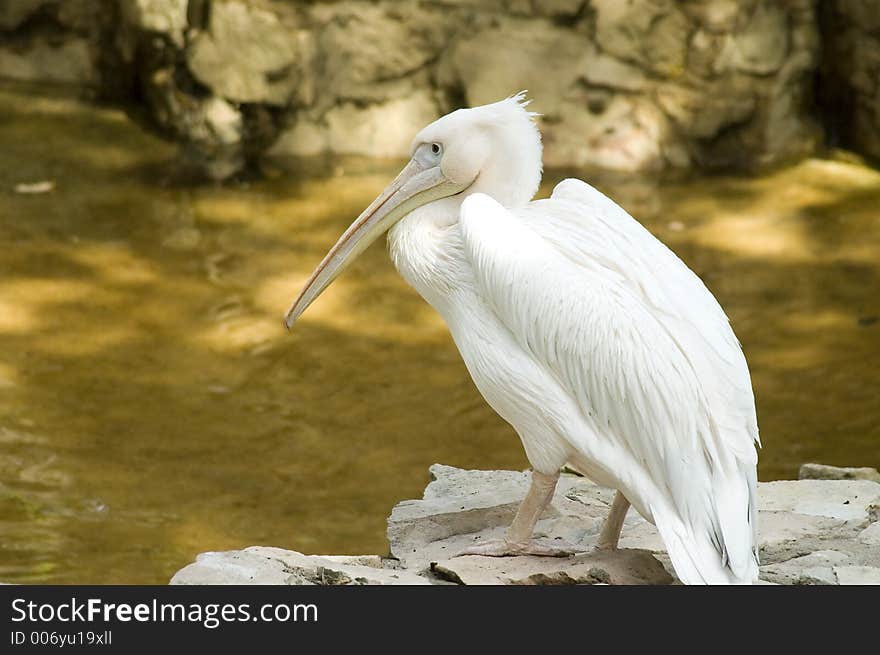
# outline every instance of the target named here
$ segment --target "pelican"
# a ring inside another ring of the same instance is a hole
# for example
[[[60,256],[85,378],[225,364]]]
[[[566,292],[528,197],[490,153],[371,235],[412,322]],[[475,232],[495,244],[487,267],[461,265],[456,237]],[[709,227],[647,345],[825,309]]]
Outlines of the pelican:
[[[615,550],[629,505],[658,528],[678,578],[686,584],[748,584],[757,580],[756,507],[758,429],[751,380],[744,354],[722,308],[700,279],[676,255],[617,204],[584,181],[568,178],[557,185],[549,199],[533,200],[542,176],[542,138],[523,92],[490,105],[456,110],[427,126],[413,139],[411,160],[343,234],[314,271],[284,319],[288,330],[305,310],[364,249],[387,230],[390,254],[399,273],[443,318],[475,384],[486,401],[518,434],[532,469],[530,487],[504,539],[485,541],[459,554],[566,556],[572,549],[532,538],[535,524],[552,497],[562,468],[567,464],[616,493],[595,547]]]

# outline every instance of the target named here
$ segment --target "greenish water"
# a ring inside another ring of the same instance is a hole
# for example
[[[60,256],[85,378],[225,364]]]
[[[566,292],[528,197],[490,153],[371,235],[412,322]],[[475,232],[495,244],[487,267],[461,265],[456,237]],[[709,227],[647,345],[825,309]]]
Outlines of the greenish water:
[[[0,580],[8,582],[163,583],[199,552],[265,544],[318,553],[385,553],[384,521],[395,501],[420,496],[431,462],[483,468],[526,467],[518,440],[477,394],[439,318],[398,277],[381,246],[374,246],[311,308],[291,335],[281,328],[281,317],[306,275],[337,236],[388,181],[400,163],[366,161],[308,162],[279,166],[264,180],[219,187],[181,183],[172,147],[144,133],[117,110],[97,110],[60,95],[35,95],[20,87],[0,87],[0,548]],[[756,178],[729,177],[661,183],[591,178],[679,253],[706,281],[728,312],[751,364],[762,432],[761,479],[793,477],[802,461],[877,466],[880,462],[880,173],[844,161],[814,160]],[[16,184],[53,180],[48,194],[15,193]],[[543,194],[562,176],[550,171]]]

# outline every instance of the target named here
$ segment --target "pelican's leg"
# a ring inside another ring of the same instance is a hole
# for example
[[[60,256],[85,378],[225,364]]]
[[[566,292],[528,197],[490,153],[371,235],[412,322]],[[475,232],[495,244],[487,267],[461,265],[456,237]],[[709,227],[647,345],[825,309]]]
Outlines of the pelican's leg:
[[[536,523],[552,498],[559,476],[558,472],[550,476],[533,470],[529,491],[519,507],[516,515],[504,539],[491,540],[463,550],[456,556],[467,555],[502,556],[515,555],[533,555],[558,557],[572,555],[576,548],[564,542],[553,543],[541,542],[531,539]]]
[[[620,491],[617,491],[610,510],[601,530],[596,547],[599,550],[616,550],[618,545],[619,538],[626,514],[631,504]]]

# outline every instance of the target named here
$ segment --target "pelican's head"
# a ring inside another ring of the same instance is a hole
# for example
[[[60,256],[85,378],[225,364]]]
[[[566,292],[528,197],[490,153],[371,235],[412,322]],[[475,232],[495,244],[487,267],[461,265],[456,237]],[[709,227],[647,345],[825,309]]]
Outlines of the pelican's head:
[[[523,92],[498,102],[474,108],[460,109],[440,118],[420,131],[413,141],[410,161],[391,183],[347,229],[314,271],[284,318],[288,330],[302,313],[358,255],[396,223],[417,208],[450,197],[462,200],[469,194],[480,192],[489,195],[504,206],[513,207],[527,203],[538,189],[542,171],[540,134],[533,120],[535,114],[526,110],[527,103]]]

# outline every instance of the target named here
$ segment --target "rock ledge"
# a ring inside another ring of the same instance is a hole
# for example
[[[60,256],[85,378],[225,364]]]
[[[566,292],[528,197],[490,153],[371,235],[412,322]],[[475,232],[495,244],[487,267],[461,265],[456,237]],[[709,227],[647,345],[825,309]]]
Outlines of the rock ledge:
[[[238,551],[204,553],[173,577],[170,584],[320,584],[667,584],[677,581],[656,529],[631,509],[623,528],[620,551],[613,553],[589,552],[569,558],[510,557],[450,557],[468,544],[502,536],[528,486],[528,473],[512,471],[470,471],[437,464],[430,468],[431,479],[421,500],[406,500],[395,506],[388,521],[389,556],[313,556],[283,549],[257,546]],[[865,479],[809,479],[759,484],[761,579],[768,584],[880,584],[880,483]],[[536,528],[537,536],[564,539],[588,549],[594,544],[614,493],[573,474],[563,474],[553,501]]]

